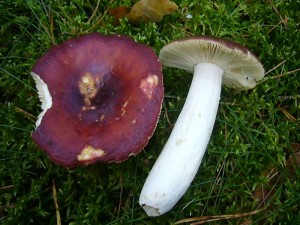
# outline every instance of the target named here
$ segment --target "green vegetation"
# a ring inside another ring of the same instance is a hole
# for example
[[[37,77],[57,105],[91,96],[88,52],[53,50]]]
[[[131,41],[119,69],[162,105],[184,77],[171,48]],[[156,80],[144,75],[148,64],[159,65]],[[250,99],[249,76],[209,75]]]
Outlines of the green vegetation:
[[[299,126],[300,118],[300,36],[299,31],[300,27],[299,0],[271,0],[265,1],[247,0],[225,1],[176,1],[179,9],[158,23],[148,23],[132,26],[126,19],[122,19],[119,25],[114,26],[113,17],[109,15],[109,10],[120,5],[132,5],[131,1],[83,0],[64,1],[60,0],[18,0],[12,1],[0,0],[0,157],[0,224],[58,224],[57,217],[59,211],[62,224],[172,224],[181,219],[206,215],[210,216],[251,212],[257,209],[263,209],[254,215],[220,221],[215,224],[300,224],[300,167],[292,165],[297,158],[296,152],[300,138]],[[100,32],[106,34],[123,34],[152,47],[157,54],[162,46],[174,39],[191,35],[211,35],[235,41],[247,46],[258,55],[267,72],[265,79],[254,89],[246,92],[237,92],[226,88],[222,90],[221,102],[213,134],[201,167],[189,190],[172,211],[158,218],[148,218],[138,203],[139,194],[146,177],[168,137],[184,102],[192,76],[181,69],[164,68],[165,97],[160,120],[154,135],[145,149],[139,155],[119,164],[101,164],[69,170],[53,164],[47,157],[31,140],[31,133],[34,129],[34,122],[41,109],[33,80],[29,73],[36,60],[53,45],[72,37],[89,32]],[[56,211],[55,201],[59,207]]]

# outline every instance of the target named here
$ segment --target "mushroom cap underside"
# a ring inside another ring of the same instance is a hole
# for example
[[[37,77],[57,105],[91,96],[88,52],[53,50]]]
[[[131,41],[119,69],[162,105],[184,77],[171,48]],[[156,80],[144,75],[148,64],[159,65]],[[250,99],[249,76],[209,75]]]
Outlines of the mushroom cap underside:
[[[118,35],[106,36],[97,33],[93,33],[69,40],[51,48],[33,67],[32,74],[35,79],[41,100],[51,102],[51,104],[42,104],[49,106],[42,112],[32,137],[36,144],[47,153],[54,162],[66,167],[72,167],[89,164],[98,161],[105,162],[126,160],[130,156],[140,152],[154,132],[160,112],[163,96],[163,83],[160,63],[156,55],[148,46],[137,43],[127,37]]]
[[[159,58],[163,66],[173,67],[183,69],[189,72],[193,72],[195,64],[204,63],[210,63],[220,66],[224,71],[223,84],[229,87],[240,89],[249,89],[254,87],[257,81],[261,80],[264,76],[264,69],[257,57],[244,46],[234,42],[214,37],[204,36],[195,36],[177,40],[170,43],[163,47],[160,52]]]

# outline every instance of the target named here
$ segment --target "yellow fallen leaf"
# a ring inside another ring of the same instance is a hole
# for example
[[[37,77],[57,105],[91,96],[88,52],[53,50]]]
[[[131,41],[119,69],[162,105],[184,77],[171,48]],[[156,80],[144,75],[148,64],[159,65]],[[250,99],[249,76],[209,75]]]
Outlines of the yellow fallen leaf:
[[[158,22],[162,20],[163,16],[169,14],[178,9],[178,6],[174,2],[167,0],[142,0],[133,5],[133,6],[130,12],[126,15],[131,23],[136,24],[137,24],[142,21],[145,22]]]

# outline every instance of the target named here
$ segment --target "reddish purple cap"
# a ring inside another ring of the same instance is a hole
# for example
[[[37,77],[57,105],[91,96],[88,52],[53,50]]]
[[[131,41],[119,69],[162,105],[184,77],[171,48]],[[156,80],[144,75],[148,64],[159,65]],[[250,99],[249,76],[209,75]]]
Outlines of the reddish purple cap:
[[[51,48],[34,66],[31,73],[36,83],[43,110],[36,124],[36,128],[32,136],[35,143],[48,154],[53,161],[65,167],[73,167],[93,163],[97,161],[106,162],[127,160],[130,155],[134,155],[141,151],[148,142],[154,131],[159,117],[163,96],[163,85],[161,67],[157,56],[148,46],[138,43],[127,37],[118,35],[106,36],[97,33],[93,33],[69,40]]]

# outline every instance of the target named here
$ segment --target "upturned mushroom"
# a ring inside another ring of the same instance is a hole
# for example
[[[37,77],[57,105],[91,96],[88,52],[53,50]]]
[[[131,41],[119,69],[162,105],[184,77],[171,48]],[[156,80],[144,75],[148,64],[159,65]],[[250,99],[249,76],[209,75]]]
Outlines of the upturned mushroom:
[[[90,164],[96,162],[118,162],[127,159],[130,155],[134,155],[141,151],[148,142],[154,131],[159,117],[163,96],[163,88],[161,66],[157,57],[150,47],[136,42],[127,37],[118,35],[106,36],[97,33],[93,33],[72,39],[53,47],[43,56],[36,63],[33,67],[31,74],[35,81],[40,99],[42,103],[42,111],[38,118],[32,137],[35,143],[48,154],[55,163],[67,167],[72,167]]]
[[[239,89],[249,89],[254,87],[257,81],[261,80],[264,75],[264,70],[262,65],[254,54],[245,47],[232,41],[228,41],[213,37],[201,36],[199,37],[191,37],[175,41],[168,44],[161,49],[159,57],[162,64],[166,66],[184,69],[189,72],[193,72],[193,79],[185,103],[169,138],[146,180],[140,195],[139,202],[149,216],[158,216],[164,214],[172,208],[184,194],[190,185],[196,174],[200,165],[212,132],[215,121],[219,103],[222,83],[228,87]]]

